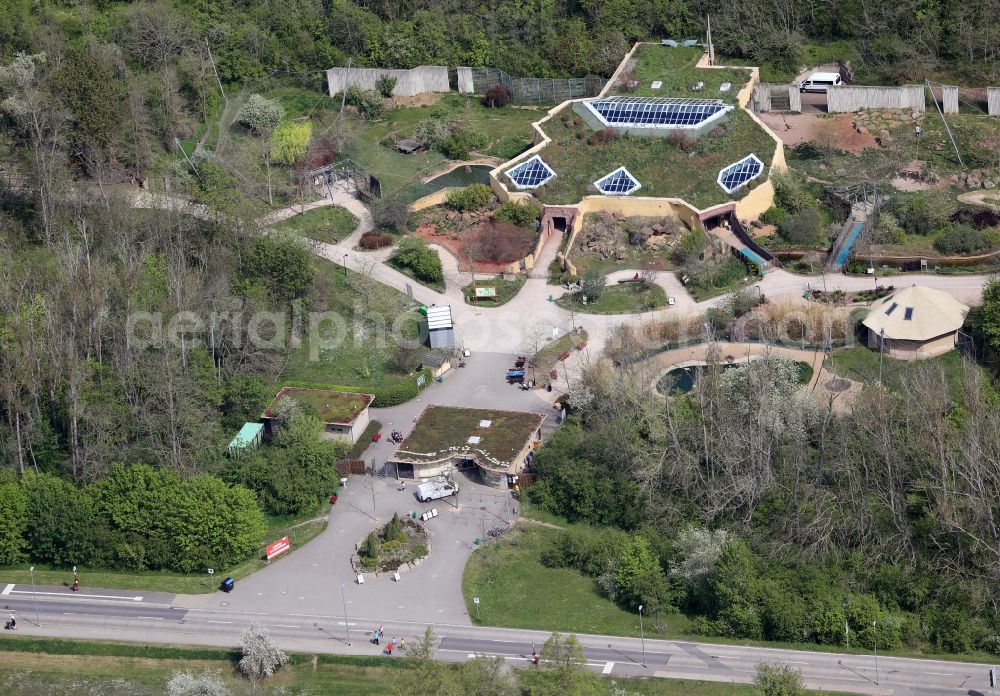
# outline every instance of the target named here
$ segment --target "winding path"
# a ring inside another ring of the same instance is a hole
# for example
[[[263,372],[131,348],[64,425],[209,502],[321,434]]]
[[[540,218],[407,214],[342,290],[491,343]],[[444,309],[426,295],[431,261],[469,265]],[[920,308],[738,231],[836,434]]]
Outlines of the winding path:
[[[563,287],[549,284],[545,273],[530,274],[520,292],[507,303],[498,307],[474,306],[464,303],[461,289],[468,281],[468,274],[460,272],[455,258],[438,248],[445,269],[446,291],[442,293],[422,285],[385,264],[390,251],[364,252],[356,250],[361,235],[374,227],[368,208],[346,191],[331,187],[326,197],[304,205],[305,211],[327,206],[342,206],[358,218],[359,225],[348,237],[336,244],[315,243],[316,253],[336,263],[367,274],[375,280],[406,293],[422,304],[450,304],[460,335],[460,344],[474,351],[515,353],[525,348],[525,333],[533,327],[543,326],[552,331],[552,337],[561,336],[572,328],[570,313],[552,301],[566,292]],[[725,295],[698,303],[689,295],[672,272],[659,272],[654,281],[676,300],[676,305],[641,314],[625,315],[598,315],[575,313],[571,319],[588,331],[590,346],[601,347],[617,326],[636,325],[650,319],[699,314],[726,301]],[[856,291],[874,288],[875,280],[870,277],[853,277],[836,274],[821,276],[799,276],[780,269],[772,269],[758,284],[762,293],[769,298],[800,298],[809,289]],[[976,304],[981,301],[982,289],[992,276],[942,276],[931,274],[881,276],[878,283],[899,286],[918,284],[948,291],[965,303]],[[207,210],[180,199],[141,192],[132,197],[135,207],[182,208],[193,215],[206,216]],[[562,237],[554,233],[544,245],[537,268],[546,270],[554,257]],[[296,205],[267,214],[259,220],[265,225],[272,225],[303,212],[303,206]],[[608,274],[609,283],[634,275],[637,270],[624,270]],[[576,352],[571,361],[580,360]]]

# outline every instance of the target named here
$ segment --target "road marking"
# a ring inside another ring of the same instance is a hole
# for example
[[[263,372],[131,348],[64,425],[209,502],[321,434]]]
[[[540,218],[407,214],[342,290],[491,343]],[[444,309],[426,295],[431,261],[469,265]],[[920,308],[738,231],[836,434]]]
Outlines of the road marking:
[[[809,664],[808,662],[802,661],[798,661],[780,660],[785,664]]]
[[[5,595],[9,595],[15,586],[15,584],[7,584],[3,591],[0,594]]]
[[[608,661],[605,665],[602,671],[602,674],[606,675],[611,673],[613,669],[615,663],[612,661]]]
[[[954,674],[950,673],[944,673],[928,672],[926,673],[930,675],[941,676],[954,676]]]
[[[224,624],[231,624],[234,622],[228,621],[227,621],[205,620],[207,623]]]
[[[72,594],[47,592],[36,592],[24,590],[23,591],[13,590],[7,594],[22,594],[26,595],[31,594],[65,597],[82,598],[89,598],[107,600],[109,599],[114,600],[142,601],[143,596],[121,596],[99,595],[80,594],[76,593]]]
[[[136,617],[136,619],[157,620],[164,620],[163,617],[140,616]]]
[[[300,628],[300,626],[296,625],[273,624],[273,626],[277,627],[296,628]]]
[[[341,626],[347,625],[345,626],[355,626],[358,624],[354,622],[349,622],[345,624],[345,622],[344,621],[340,621],[336,623]]]
[[[86,616],[99,617],[103,618],[102,615],[93,614],[89,614],[76,612],[63,612],[63,615],[69,615]]]

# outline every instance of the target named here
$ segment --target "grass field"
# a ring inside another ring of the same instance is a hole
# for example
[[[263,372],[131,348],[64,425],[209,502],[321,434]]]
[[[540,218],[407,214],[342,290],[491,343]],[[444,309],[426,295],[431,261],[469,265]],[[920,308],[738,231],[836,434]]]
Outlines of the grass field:
[[[735,104],[737,94],[750,78],[750,71],[745,69],[706,69],[694,67],[705,50],[700,47],[679,47],[673,48],[657,45],[645,45],[637,53],[634,74],[639,83],[638,87],[630,94],[636,96],[649,96],[699,98],[717,98]],[[699,82],[704,82],[704,88],[697,92],[690,88]],[[725,92],[720,92],[719,87],[727,81],[732,86]],[[653,89],[650,84],[655,80],[662,81],[660,89]]]
[[[404,138],[413,135],[421,122],[433,118],[460,125],[470,131],[482,134],[488,142],[481,153],[507,160],[532,145],[532,133],[530,124],[543,116],[548,106],[527,109],[510,107],[491,109],[484,107],[478,98],[449,94],[441,96],[432,106],[398,108],[391,111],[380,121],[364,122],[352,117],[346,120],[348,136],[348,156],[380,179],[384,195],[397,192],[442,168],[448,160],[443,154],[435,151],[424,151],[409,155],[403,155],[384,143],[391,133]]]
[[[678,144],[665,137],[617,136],[605,142],[589,143],[588,138],[593,131],[576,115],[568,108],[544,124],[543,129],[553,140],[539,154],[556,173],[556,177],[534,193],[547,204],[574,204],[584,196],[597,193],[591,183],[622,165],[643,185],[633,196],[677,196],[700,208],[728,201],[729,197],[717,182],[718,170],[753,153],[769,166],[776,144],[746,113],[738,109],[729,113],[727,122],[693,143]]]
[[[526,524],[517,527],[500,542],[488,545],[472,555],[466,567],[463,579],[463,589],[471,617],[477,616],[471,597],[480,596],[480,618],[477,623],[484,625],[618,635],[637,635],[639,631],[638,615],[625,611],[597,592],[596,580],[572,569],[546,567],[538,559],[557,530]],[[647,635],[659,637],[680,636],[689,623],[684,615],[675,614],[662,616],[662,630],[658,630],[652,621],[644,624]]]
[[[292,217],[278,224],[275,228],[283,230],[325,243],[337,243],[351,234],[358,225],[358,220],[352,213],[341,207],[332,206],[313,209]]]
[[[930,365],[938,365],[944,370],[951,394],[954,399],[960,399],[966,387],[962,379],[963,355],[960,351],[954,350],[940,356],[916,362],[904,361],[882,356],[882,381],[891,391],[901,391],[902,381],[906,375]],[[879,374],[879,352],[863,346],[854,347],[835,351],[826,359],[826,367],[836,374],[849,379],[866,383],[877,381]],[[988,378],[984,383],[987,389],[994,390]]]
[[[631,283],[606,286],[597,302],[590,302],[583,306],[581,293],[574,293],[561,296],[555,301],[558,306],[578,312],[592,314],[626,314],[639,313],[652,310],[666,305],[667,297],[663,288],[655,284]]]
[[[328,317],[318,321],[315,331],[309,332],[291,352],[281,375],[282,380],[326,384],[333,384],[367,389],[399,383],[409,375],[394,365],[394,354],[399,341],[398,333],[407,338],[417,337],[419,330],[415,302],[396,290],[380,283],[370,285],[369,310],[364,308],[361,295],[354,288],[361,280],[357,274],[327,260],[317,258],[314,292],[316,308],[338,316],[340,320]],[[356,317],[356,307],[362,316]]]
[[[222,579],[229,576],[239,580],[266,566],[266,562],[256,556],[233,568],[218,568],[211,577],[206,574],[182,574],[169,571],[125,572],[101,569],[78,568],[81,586],[111,589],[154,591],[183,594],[196,594],[214,592]],[[278,558],[277,562],[320,534],[326,529],[330,504],[324,501],[313,514],[297,517],[267,517],[267,530],[264,540],[266,544],[288,534],[291,545],[291,551]],[[34,580],[37,585],[69,585],[72,580],[72,573],[66,569],[56,569],[35,565]],[[0,583],[26,584],[31,582],[31,575],[26,567],[0,569]],[[309,521],[322,517],[313,523]]]

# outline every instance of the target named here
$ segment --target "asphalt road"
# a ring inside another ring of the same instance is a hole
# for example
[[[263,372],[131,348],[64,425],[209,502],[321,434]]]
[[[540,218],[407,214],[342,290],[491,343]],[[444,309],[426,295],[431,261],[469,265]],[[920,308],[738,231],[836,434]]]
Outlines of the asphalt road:
[[[377,616],[324,615],[304,613],[252,612],[229,609],[225,594],[217,593],[215,607],[175,607],[171,595],[83,589],[79,594],[67,593],[64,588],[39,586],[34,597],[30,585],[6,585],[0,593],[0,607],[18,617],[18,634],[72,638],[224,646],[233,646],[249,621],[262,621],[285,650],[377,655],[384,649],[370,644],[371,628],[382,624],[386,643],[390,638],[405,638],[410,644],[422,634],[426,624],[420,621],[399,621]],[[874,655],[851,655],[727,645],[589,635],[579,635],[590,669],[606,675],[663,677],[732,683],[748,683],[758,662],[786,663],[800,670],[810,688],[891,696],[989,696],[988,665],[879,656],[877,680]],[[439,640],[437,658],[458,663],[479,654],[502,656],[512,667],[531,668],[529,655],[546,641],[547,632],[438,623],[432,625]],[[35,601],[40,622],[35,624]]]

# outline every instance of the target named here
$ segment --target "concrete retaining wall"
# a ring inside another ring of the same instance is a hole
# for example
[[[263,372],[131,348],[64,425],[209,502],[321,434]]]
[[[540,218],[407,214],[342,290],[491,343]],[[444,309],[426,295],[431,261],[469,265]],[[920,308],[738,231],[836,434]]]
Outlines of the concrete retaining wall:
[[[959,114],[959,88],[956,86],[942,86],[942,106],[944,114]]]
[[[851,85],[830,87],[827,94],[828,100],[828,112],[833,113],[855,112],[864,109],[898,109],[924,113],[926,106],[923,86],[913,85],[894,87],[862,86]]]
[[[991,116],[1000,116],[1000,87],[987,87],[988,114]]]
[[[365,68],[332,68],[327,71],[328,90],[331,97],[355,84],[364,89],[375,89],[376,80],[384,74],[397,78],[397,82],[393,92],[393,96],[413,96],[417,94],[429,92],[450,92],[448,68],[444,66],[421,66],[408,70],[400,70]]]
[[[474,94],[474,83],[472,69],[468,67],[459,67],[456,69],[457,75],[457,89],[460,94]]]

